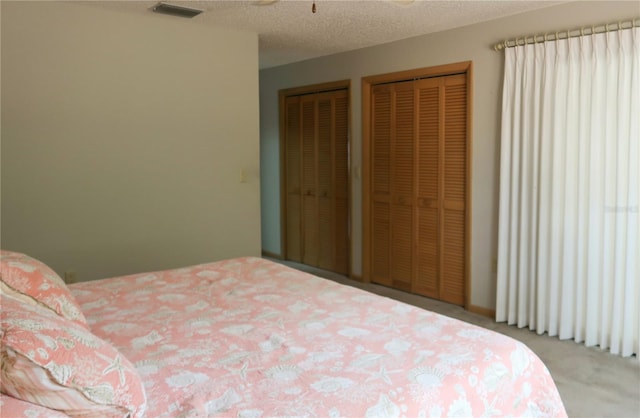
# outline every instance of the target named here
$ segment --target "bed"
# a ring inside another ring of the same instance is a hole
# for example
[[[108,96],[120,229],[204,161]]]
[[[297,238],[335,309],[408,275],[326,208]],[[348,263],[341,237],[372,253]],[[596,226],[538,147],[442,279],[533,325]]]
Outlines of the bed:
[[[49,268],[24,254],[2,252],[2,395],[0,407],[6,416],[45,417],[65,416],[196,417],[230,416],[235,417],[396,417],[567,416],[552,377],[540,359],[522,343],[494,332],[409,305],[310,275],[261,258],[246,257],[164,271],[65,285]]]

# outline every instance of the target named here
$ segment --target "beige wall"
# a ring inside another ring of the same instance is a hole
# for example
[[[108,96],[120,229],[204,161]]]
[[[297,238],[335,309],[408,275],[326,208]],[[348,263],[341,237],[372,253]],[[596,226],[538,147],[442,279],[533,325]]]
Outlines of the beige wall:
[[[503,55],[489,48],[496,42],[517,36],[572,28],[639,16],[640,12],[637,1],[619,2],[600,2],[582,1],[552,7],[507,18],[448,31],[260,71],[261,150],[263,250],[280,254],[278,130],[277,94],[280,89],[351,78],[352,84],[352,168],[361,168],[361,77],[372,75],[470,60],[473,64],[474,99],[473,106],[472,217],[471,304],[486,308],[495,308],[496,285],[492,262],[497,253],[498,183],[501,94]],[[360,275],[362,270],[362,181],[352,176],[352,243],[353,274]]]
[[[80,281],[143,271],[169,268],[235,256],[260,254],[258,58],[257,35],[207,27],[185,19],[151,14],[129,15],[71,2],[2,2],[2,189],[2,248],[30,253],[51,265],[59,273],[74,269]],[[242,170],[246,173],[246,182],[240,183]]]

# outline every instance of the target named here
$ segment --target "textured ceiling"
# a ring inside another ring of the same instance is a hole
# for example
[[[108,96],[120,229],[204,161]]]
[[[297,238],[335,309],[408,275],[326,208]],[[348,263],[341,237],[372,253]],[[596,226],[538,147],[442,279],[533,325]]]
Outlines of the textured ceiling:
[[[214,25],[259,33],[260,68],[267,68],[318,57],[468,25],[546,7],[564,2],[536,0],[498,1],[422,0],[378,0],[356,1],[316,0],[317,13],[312,13],[312,0],[200,1],[167,1],[167,3],[193,7],[205,12],[187,21],[191,24]],[[158,1],[125,0],[121,1],[95,1],[83,3],[128,13],[143,13],[152,14],[151,9]],[[153,13],[155,19],[187,19]]]

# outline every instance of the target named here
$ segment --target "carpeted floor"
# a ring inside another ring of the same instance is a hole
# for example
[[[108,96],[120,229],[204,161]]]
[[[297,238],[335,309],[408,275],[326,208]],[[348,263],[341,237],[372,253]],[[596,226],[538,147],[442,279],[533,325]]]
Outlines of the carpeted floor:
[[[571,341],[564,341],[545,335],[539,335],[526,329],[521,329],[501,323],[496,323],[492,319],[469,312],[460,307],[420,296],[373,284],[361,283],[334,273],[291,262],[282,262],[287,265],[340,283],[357,287],[387,297],[484,327],[520,340],[533,350],[545,363],[553,376],[570,418],[640,418],[640,361],[636,358],[624,358],[610,354],[597,348],[589,348]]]

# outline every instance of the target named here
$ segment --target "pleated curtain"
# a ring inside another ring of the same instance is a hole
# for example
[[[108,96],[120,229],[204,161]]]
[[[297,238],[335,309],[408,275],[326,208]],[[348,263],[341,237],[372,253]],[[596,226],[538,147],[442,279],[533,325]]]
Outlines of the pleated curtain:
[[[571,339],[625,356],[638,355],[640,334],[640,102],[640,27],[514,47],[505,50],[501,144],[498,265],[496,320],[564,339]]]

